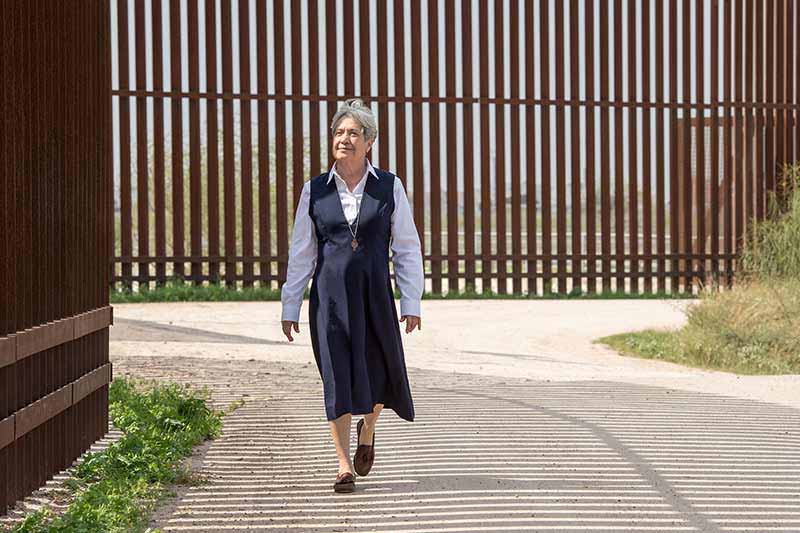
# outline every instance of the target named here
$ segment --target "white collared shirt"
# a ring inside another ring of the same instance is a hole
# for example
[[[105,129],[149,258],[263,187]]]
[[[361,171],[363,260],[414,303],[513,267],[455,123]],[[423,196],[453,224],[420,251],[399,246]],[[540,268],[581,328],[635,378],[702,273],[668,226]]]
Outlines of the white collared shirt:
[[[421,300],[424,288],[424,276],[420,241],[402,181],[395,175],[393,188],[395,208],[391,218],[391,232],[390,245],[396,285],[401,294],[400,305],[400,315],[420,316]],[[281,290],[282,310],[282,320],[299,321],[303,294],[316,268],[317,252],[316,230],[309,214],[310,192],[310,181],[305,181],[298,204],[291,240],[287,270],[287,279]],[[346,220],[351,224],[355,221],[369,172],[381,180],[371,163],[367,159],[365,174],[351,192],[345,182],[338,174],[334,163],[329,172],[328,182],[334,178]]]

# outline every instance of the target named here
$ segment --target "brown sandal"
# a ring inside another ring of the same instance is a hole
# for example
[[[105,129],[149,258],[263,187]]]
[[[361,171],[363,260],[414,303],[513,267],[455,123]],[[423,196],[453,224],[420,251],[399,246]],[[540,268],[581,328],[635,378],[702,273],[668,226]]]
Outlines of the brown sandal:
[[[372,445],[360,444],[360,433],[364,424],[364,419],[361,419],[357,425],[357,441],[358,445],[354,457],[353,462],[356,473],[360,476],[366,476],[370,471],[374,463],[375,453],[374,445],[375,441],[375,435],[373,430]]]
[[[348,472],[345,472],[338,475],[335,482],[333,486],[335,492],[341,493],[345,493],[354,492],[355,488],[355,479],[352,473]]]

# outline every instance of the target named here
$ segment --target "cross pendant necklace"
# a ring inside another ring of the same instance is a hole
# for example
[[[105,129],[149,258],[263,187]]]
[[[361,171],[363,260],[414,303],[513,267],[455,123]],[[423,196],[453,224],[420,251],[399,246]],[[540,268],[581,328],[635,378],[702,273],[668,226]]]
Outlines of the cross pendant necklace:
[[[358,229],[358,225],[360,217],[360,202],[357,203],[357,210],[358,212],[355,223],[356,227],[355,233],[348,222],[348,228],[352,234],[351,247],[354,253],[357,249],[359,244],[356,236]]]

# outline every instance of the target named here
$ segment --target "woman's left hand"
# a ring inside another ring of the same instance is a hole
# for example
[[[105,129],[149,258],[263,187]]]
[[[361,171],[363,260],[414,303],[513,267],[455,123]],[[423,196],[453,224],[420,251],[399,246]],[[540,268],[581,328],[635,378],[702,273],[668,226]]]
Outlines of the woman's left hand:
[[[418,316],[409,315],[405,315],[401,317],[400,322],[406,321],[406,333],[409,333],[414,330],[414,328],[421,330],[421,318]]]

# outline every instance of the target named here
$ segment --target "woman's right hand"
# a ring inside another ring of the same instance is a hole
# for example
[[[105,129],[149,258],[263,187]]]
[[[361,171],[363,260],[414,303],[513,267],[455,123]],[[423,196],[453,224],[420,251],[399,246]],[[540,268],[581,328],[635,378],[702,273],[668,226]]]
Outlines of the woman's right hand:
[[[299,326],[298,322],[292,321],[282,320],[282,326],[283,332],[289,341],[294,341],[291,332],[293,327],[295,332],[299,333]]]

